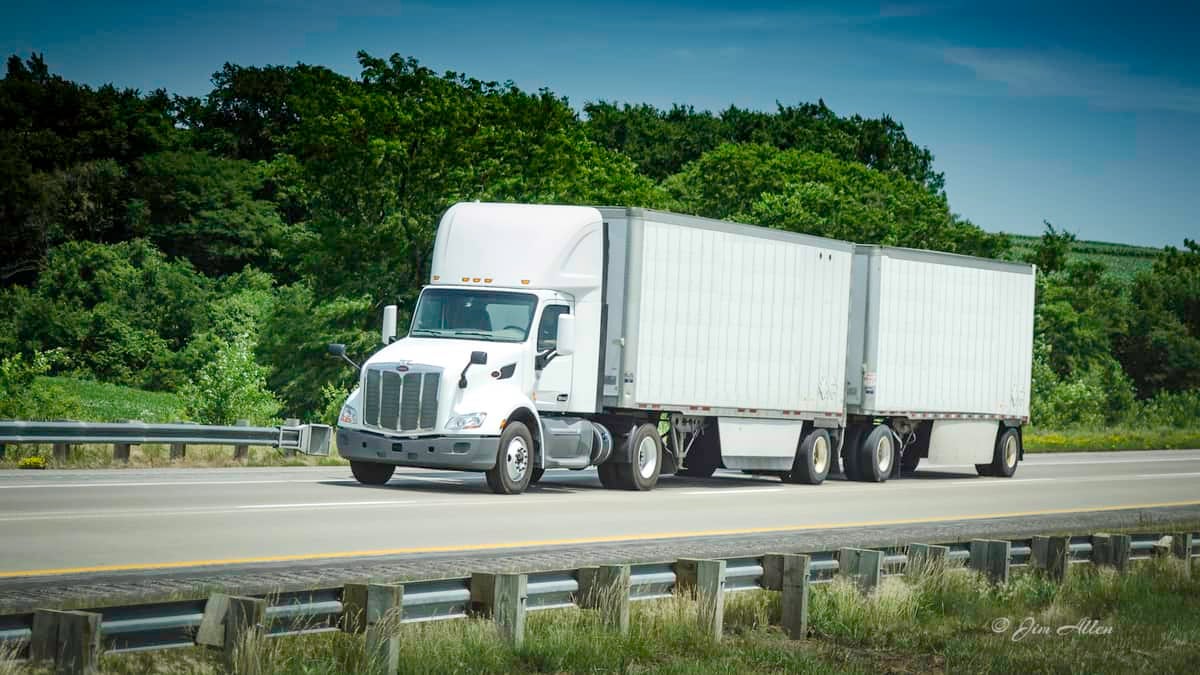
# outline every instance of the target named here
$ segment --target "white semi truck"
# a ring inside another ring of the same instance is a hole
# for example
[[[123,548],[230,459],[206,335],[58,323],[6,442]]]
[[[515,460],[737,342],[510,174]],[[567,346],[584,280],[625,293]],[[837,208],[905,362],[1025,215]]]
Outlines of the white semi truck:
[[[925,457],[936,463],[975,464],[981,475],[1012,476],[1022,455],[1021,430],[1029,415],[1035,270],[1033,266],[935,252],[868,246],[721,221],[636,208],[460,203],[445,212],[436,235],[430,282],[420,293],[406,337],[396,340],[396,307],[385,307],[381,349],[361,365],[358,385],[341,410],[336,445],[361,483],[383,484],[399,466],[481,471],[496,493],[520,493],[550,468],[597,469],[603,486],[616,489],[651,490],[663,474],[709,476],[719,467],[782,477],[783,481],[818,484],[839,467],[848,479],[879,482],[913,468]],[[330,345],[331,352],[345,358],[343,345]]]

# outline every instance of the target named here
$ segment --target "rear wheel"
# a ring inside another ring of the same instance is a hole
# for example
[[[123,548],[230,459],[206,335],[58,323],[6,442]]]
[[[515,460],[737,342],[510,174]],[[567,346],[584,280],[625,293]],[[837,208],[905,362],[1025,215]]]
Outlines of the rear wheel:
[[[861,443],[857,455],[859,476],[858,480],[869,482],[881,482],[886,481],[892,470],[895,453],[894,439],[890,428],[885,425],[879,425],[874,428]]]
[[[655,424],[643,424],[635,429],[628,439],[629,462],[615,464],[616,476],[621,489],[645,491],[652,489],[658,481],[662,462],[662,441]]]
[[[1015,473],[1020,456],[1021,446],[1021,440],[1019,430],[1015,428],[1006,428],[1001,431],[997,438],[994,450],[993,460],[991,464],[976,465],[977,471],[982,475],[1010,478]]]
[[[828,475],[831,464],[832,446],[829,434],[825,429],[815,429],[805,436],[801,442],[795,458],[792,470],[780,476],[784,482],[816,485],[822,483]]]
[[[532,477],[533,444],[532,437],[527,427],[522,422],[510,422],[505,428],[500,437],[496,465],[485,473],[487,484],[492,491],[498,494],[518,494],[526,489]]]
[[[350,464],[352,473],[356,480],[361,483],[367,485],[383,485],[387,483],[393,475],[395,470],[395,465],[351,460]]]

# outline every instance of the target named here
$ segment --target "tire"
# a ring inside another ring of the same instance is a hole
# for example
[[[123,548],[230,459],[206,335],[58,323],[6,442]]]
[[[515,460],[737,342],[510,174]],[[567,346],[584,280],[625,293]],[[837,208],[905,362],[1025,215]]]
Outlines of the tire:
[[[861,480],[858,464],[859,451],[863,433],[861,426],[855,425],[846,429],[842,449],[842,461],[843,474],[846,480],[857,481]]]
[[[985,474],[980,470],[980,475],[984,475],[1007,478],[1012,477],[1015,473],[1021,452],[1021,437],[1018,428],[1003,428],[997,438],[994,450],[992,463],[987,465],[977,465],[977,470],[982,466],[989,472]]]
[[[492,491],[498,494],[519,494],[527,488],[532,478],[533,470],[532,464],[534,455],[532,435],[522,422],[511,422],[505,428],[500,437],[497,453],[497,461],[495,466],[485,472],[487,484]]]
[[[658,480],[662,465],[662,441],[656,425],[648,423],[638,426],[629,437],[628,446],[631,462],[614,464],[618,481],[622,489],[641,491],[652,490]]]
[[[716,425],[711,425],[711,428],[705,430],[695,441],[682,469],[676,472],[678,475],[691,477],[708,478],[712,476],[720,465],[720,446]]]
[[[351,460],[350,463],[352,474],[359,483],[366,485],[383,485],[387,483],[393,475],[395,470],[395,465]]]
[[[832,462],[832,443],[828,432],[824,429],[815,429],[806,435],[800,444],[791,471],[780,476],[783,482],[816,485],[820,484],[827,478]]]
[[[858,480],[866,482],[883,482],[887,480],[891,472],[895,457],[895,444],[891,429],[885,425],[880,425],[873,428],[859,445],[857,456]]]
[[[545,469],[541,468],[534,468],[532,471],[530,480],[528,485],[533,485],[538,483],[544,475]]]
[[[921,458],[916,449],[910,447],[908,452],[902,455],[901,460],[901,469],[903,473],[911,473],[916,470],[920,462]]]
[[[616,472],[616,464],[612,463],[605,463],[597,466],[598,475],[602,486],[606,489],[623,489]]]

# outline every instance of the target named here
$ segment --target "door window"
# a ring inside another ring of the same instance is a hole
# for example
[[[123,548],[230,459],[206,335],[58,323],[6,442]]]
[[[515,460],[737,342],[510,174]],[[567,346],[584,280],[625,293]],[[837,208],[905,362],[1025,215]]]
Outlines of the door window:
[[[538,338],[536,350],[542,352],[555,349],[556,343],[559,316],[569,313],[569,307],[564,305],[547,305],[544,310],[538,329]]]

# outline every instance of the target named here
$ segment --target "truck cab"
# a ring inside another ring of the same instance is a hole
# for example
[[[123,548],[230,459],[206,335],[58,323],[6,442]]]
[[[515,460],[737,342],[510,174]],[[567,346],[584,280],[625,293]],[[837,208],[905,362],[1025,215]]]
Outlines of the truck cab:
[[[340,455],[349,459],[356,479],[369,484],[385,484],[397,465],[486,472],[489,486],[498,493],[520,493],[548,467],[580,469],[602,462],[611,448],[611,435],[584,419],[569,415],[597,413],[604,244],[601,212],[589,207],[461,203],[450,208],[441,220],[436,239],[430,281],[417,300],[408,332],[398,339],[385,311],[382,348],[361,366],[359,383],[342,408],[337,436]]]

